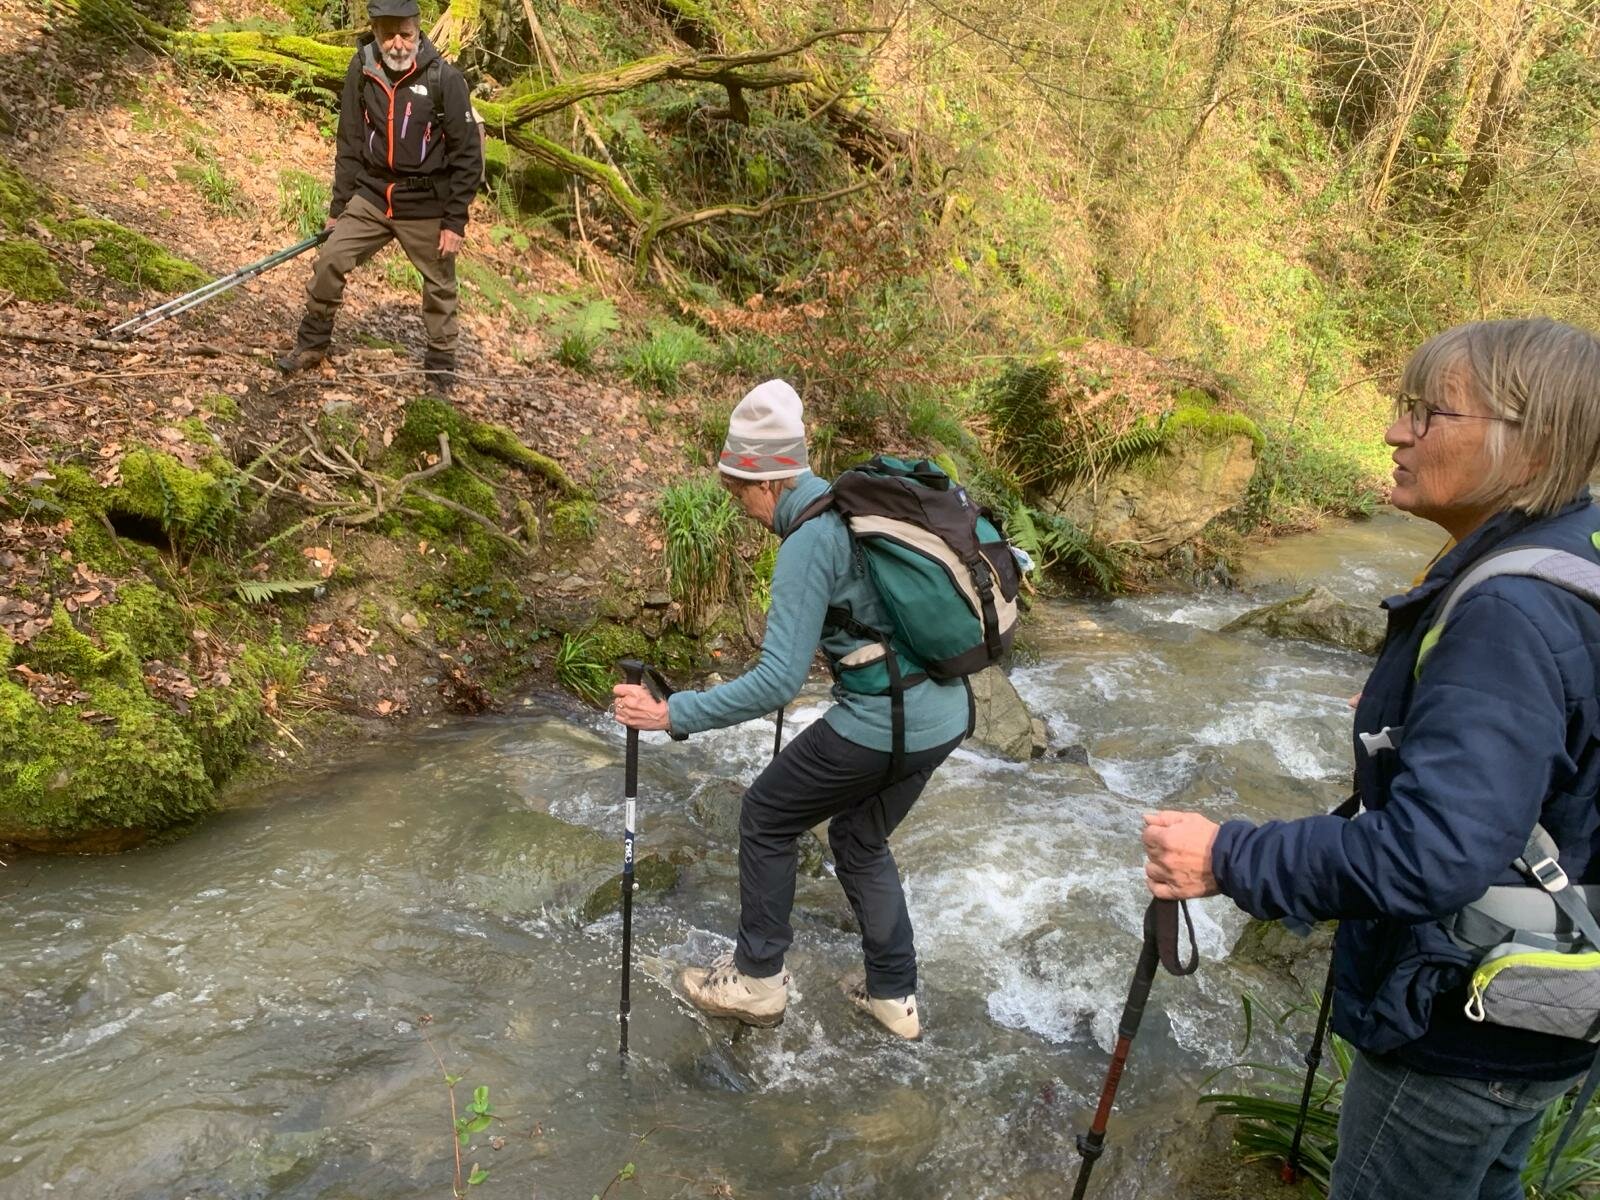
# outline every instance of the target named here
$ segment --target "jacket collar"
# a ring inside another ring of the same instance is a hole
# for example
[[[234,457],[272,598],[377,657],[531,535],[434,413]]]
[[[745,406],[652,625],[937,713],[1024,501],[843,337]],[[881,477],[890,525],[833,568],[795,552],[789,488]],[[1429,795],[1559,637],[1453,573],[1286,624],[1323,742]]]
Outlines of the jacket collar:
[[[1409,591],[1389,597],[1382,602],[1382,607],[1391,611],[1427,601],[1445,588],[1464,570],[1492,551],[1511,541],[1532,526],[1558,521],[1593,506],[1589,490],[1586,486],[1576,499],[1547,517],[1537,517],[1518,510],[1504,510],[1494,515],[1464,540],[1449,550],[1429,569],[1423,581]]]
[[[781,538],[787,535],[799,515],[815,501],[828,491],[829,483],[809,471],[795,477],[795,486],[782,492],[774,512],[774,532]]]

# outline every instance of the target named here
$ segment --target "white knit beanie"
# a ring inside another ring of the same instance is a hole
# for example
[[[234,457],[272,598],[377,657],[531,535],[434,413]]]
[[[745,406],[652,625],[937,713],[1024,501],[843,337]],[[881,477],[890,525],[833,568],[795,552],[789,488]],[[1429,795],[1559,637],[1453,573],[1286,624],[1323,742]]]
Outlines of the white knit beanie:
[[[721,472],[739,478],[754,480],[777,480],[796,476],[808,470],[809,464],[800,398],[789,384],[781,380],[768,380],[747,393],[731,413],[727,437],[717,466]]]

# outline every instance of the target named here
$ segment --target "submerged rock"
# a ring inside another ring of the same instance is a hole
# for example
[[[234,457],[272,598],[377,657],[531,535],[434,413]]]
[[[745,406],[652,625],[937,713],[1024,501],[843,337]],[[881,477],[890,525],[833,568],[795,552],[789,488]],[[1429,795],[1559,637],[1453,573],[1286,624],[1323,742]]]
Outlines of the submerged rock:
[[[458,884],[471,901],[491,911],[515,916],[555,910],[587,923],[619,908],[622,841],[535,810],[513,810],[496,813],[475,830],[460,855],[461,871]],[[636,901],[668,892],[677,884],[679,867],[654,852],[640,853],[635,859]]]
[[[739,839],[739,818],[744,786],[735,780],[715,779],[701,785],[690,798],[690,811],[694,819],[719,846],[728,851],[736,851]],[[816,832],[808,831],[800,835],[797,846],[800,874],[812,877],[822,877],[829,852]]]
[[[1310,640],[1375,656],[1382,646],[1387,621],[1381,609],[1356,606],[1340,600],[1321,587],[1314,587],[1289,599],[1248,612],[1222,628],[1224,633],[1255,627],[1272,636]]]
[[[679,882],[680,868],[677,864],[653,852],[646,852],[637,856],[635,862],[635,891],[634,902],[637,907],[642,899],[659,897],[673,890]],[[591,891],[578,911],[578,920],[586,924],[621,910],[622,898],[622,874],[620,870]]]

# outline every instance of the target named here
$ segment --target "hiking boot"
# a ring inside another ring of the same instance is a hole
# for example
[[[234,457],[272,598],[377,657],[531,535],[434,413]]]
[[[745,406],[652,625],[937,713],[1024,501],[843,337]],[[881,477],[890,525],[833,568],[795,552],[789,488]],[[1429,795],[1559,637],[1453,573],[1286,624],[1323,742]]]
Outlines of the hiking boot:
[[[841,980],[841,986],[847,998],[854,1007],[877,1021],[892,1033],[901,1038],[912,1041],[920,1040],[921,1028],[915,993],[899,998],[874,998],[868,994],[863,976]]]
[[[423,369],[425,379],[429,386],[441,396],[447,396],[453,389],[457,382],[455,356],[452,354],[430,351],[424,356]]]
[[[296,347],[290,351],[275,358],[274,363],[283,374],[293,374],[316,368],[326,361],[327,357],[326,349]]]
[[[686,997],[696,1008],[710,1015],[732,1017],[746,1024],[766,1028],[781,1024],[787,999],[788,972],[784,971],[764,979],[743,974],[735,965],[733,954],[729,952],[717,958],[709,968],[688,968],[679,974],[679,984]]]

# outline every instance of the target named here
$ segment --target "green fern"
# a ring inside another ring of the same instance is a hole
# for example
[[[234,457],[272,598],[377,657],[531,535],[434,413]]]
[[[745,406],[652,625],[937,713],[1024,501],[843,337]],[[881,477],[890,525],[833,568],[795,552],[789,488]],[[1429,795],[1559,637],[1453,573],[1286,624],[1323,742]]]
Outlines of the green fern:
[[[620,321],[614,304],[608,299],[591,300],[574,308],[552,325],[552,331],[558,338],[577,337],[592,345],[597,344],[606,335],[620,328]]]
[[[269,603],[283,596],[311,592],[325,585],[322,579],[302,579],[298,580],[240,580],[235,587],[235,593],[244,603],[254,605]]]
[[[158,466],[151,474],[157,485],[161,500],[161,512],[159,522],[162,530],[170,536],[177,525],[179,506],[177,497],[166,478],[164,471]]]
[[[228,473],[219,482],[217,487],[208,493],[201,510],[190,523],[185,533],[185,540],[190,551],[202,548],[226,549],[238,520],[248,507],[246,485],[285,443],[280,441],[277,445],[266,449],[242,469]]]
[[[1125,585],[1125,563],[1123,557],[1079,528],[1068,519],[1036,510],[1012,496],[1001,503],[1005,531],[1008,539],[1032,558],[1039,573],[1064,574],[1110,594],[1121,591]]]
[[[1097,454],[1097,464],[1106,467],[1119,467],[1136,460],[1151,455],[1161,448],[1166,438],[1166,422],[1153,426],[1141,418],[1126,432],[1113,438]]]

